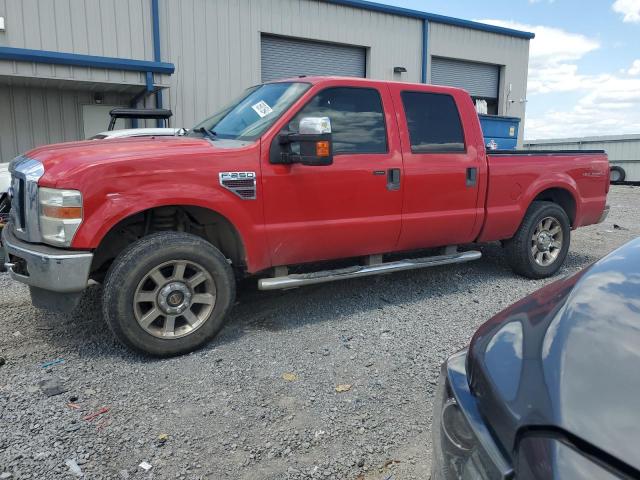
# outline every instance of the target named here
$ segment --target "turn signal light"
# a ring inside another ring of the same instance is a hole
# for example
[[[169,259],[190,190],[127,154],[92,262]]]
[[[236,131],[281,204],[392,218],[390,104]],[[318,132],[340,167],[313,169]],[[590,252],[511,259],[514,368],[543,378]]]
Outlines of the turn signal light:
[[[49,218],[64,219],[82,219],[82,207],[63,207],[47,205],[42,205],[41,208],[42,215]]]
[[[330,153],[330,146],[328,141],[320,141],[316,142],[316,156],[319,157],[328,157]]]

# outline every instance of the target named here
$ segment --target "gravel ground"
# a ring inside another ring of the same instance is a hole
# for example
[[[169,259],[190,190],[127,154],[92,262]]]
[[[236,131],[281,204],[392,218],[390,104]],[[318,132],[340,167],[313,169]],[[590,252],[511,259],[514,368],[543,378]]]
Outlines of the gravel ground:
[[[114,342],[99,312],[99,287],[91,288],[76,314],[64,316],[37,311],[30,304],[27,289],[0,274],[0,353],[7,360],[0,370],[0,478],[73,478],[74,461],[86,478],[147,478],[274,479],[323,478],[364,480],[381,479],[427,479],[430,467],[430,430],[432,403],[440,364],[451,354],[465,346],[475,329],[485,320],[514,301],[551,281],[530,281],[514,276],[505,264],[499,245],[482,246],[483,259],[474,263],[369,278],[265,294],[246,287],[238,294],[238,303],[221,335],[205,349],[181,358],[154,360],[133,354]],[[615,186],[610,194],[611,214],[606,223],[575,231],[568,261],[559,276],[572,273],[640,234],[640,187]],[[68,392],[47,398],[38,382],[57,378]],[[104,407],[110,409],[90,421],[84,418]],[[44,363],[63,358],[64,363],[43,368]],[[351,385],[349,391],[336,392],[337,385]],[[152,465],[148,471],[138,465],[143,461]]]

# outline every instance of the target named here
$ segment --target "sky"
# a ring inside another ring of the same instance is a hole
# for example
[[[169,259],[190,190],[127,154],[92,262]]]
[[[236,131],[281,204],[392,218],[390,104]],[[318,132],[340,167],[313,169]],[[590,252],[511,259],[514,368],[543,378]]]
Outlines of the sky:
[[[537,37],[531,41],[525,129],[525,139],[553,138],[640,133],[640,0],[380,0],[378,2],[534,32]]]

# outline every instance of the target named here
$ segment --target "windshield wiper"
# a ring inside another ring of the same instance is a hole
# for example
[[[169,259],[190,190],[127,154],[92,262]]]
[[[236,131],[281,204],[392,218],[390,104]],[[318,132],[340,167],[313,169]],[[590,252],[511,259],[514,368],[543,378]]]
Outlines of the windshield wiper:
[[[214,141],[217,135],[216,132],[215,132],[204,127],[199,127],[192,130],[194,131],[205,135],[210,139]]]

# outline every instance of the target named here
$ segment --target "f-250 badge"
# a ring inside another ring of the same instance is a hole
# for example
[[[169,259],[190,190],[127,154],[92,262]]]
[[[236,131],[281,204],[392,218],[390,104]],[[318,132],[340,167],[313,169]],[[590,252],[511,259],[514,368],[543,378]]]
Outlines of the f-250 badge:
[[[221,186],[229,190],[245,200],[252,200],[256,199],[256,172],[219,172],[219,181]]]

